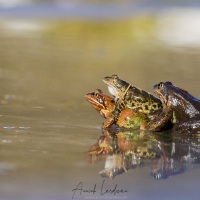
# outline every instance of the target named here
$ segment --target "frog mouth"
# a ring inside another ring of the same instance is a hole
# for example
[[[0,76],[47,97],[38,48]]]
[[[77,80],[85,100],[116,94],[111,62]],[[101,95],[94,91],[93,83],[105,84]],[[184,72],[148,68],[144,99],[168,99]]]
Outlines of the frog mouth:
[[[97,104],[99,102],[94,98],[93,97],[90,93],[85,95],[85,99],[90,103],[93,104]]]
[[[86,100],[89,102],[93,104],[97,104],[98,103],[97,99],[91,97],[94,97],[91,95],[87,95],[89,94],[85,95]]]
[[[85,96],[86,100],[90,103],[91,103],[93,107],[97,110],[105,109],[105,107],[103,103],[100,103],[97,99],[90,97],[92,96],[86,95]]]
[[[97,104],[99,102],[97,100],[90,97],[86,95],[85,96],[86,100],[90,103],[93,104]]]

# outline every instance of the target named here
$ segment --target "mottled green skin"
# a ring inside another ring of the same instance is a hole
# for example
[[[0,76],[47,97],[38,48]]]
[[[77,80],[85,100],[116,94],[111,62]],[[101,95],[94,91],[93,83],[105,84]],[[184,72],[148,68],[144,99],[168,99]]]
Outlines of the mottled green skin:
[[[154,92],[159,96],[161,100],[163,105],[163,109],[161,113],[153,120],[151,121],[147,127],[147,129],[155,131],[160,131],[169,121],[176,125],[176,129],[178,128],[177,123],[182,124],[182,127],[180,124],[180,129],[184,127],[187,128],[195,126],[197,126],[199,123],[198,119],[200,119],[200,100],[190,94],[186,91],[173,85],[171,82],[159,82],[161,83],[155,85],[154,88]]]
[[[133,129],[140,128],[142,124],[143,125],[145,126],[149,120],[146,116],[141,113],[133,112],[127,116],[126,115],[126,111],[129,112],[129,111],[131,112],[130,108],[129,110],[126,109],[122,111],[120,115],[116,124],[120,126],[120,127],[129,128],[135,128]]]
[[[110,127],[117,122],[121,112],[125,109],[131,109],[135,112],[136,112],[144,114],[145,118],[147,118],[150,120],[154,119],[162,110],[162,104],[160,100],[158,98],[143,90],[138,89],[137,87],[133,86],[126,82],[122,80],[116,75],[113,75],[109,77],[105,77],[103,80],[108,86],[108,88],[110,92],[115,98],[116,104],[115,102],[115,107],[110,117],[106,119],[103,125],[103,128],[107,128]]]

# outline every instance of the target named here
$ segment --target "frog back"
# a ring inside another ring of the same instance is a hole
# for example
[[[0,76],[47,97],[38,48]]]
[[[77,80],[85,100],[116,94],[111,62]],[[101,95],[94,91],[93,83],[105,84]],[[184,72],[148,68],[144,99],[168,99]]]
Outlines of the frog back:
[[[170,94],[169,92],[168,103],[170,107],[171,105],[173,112],[173,118],[177,118],[173,120],[175,121],[180,121],[187,120],[193,118],[200,117],[200,100],[192,95],[186,91],[179,88],[176,88],[175,92],[174,92]]]
[[[124,97],[124,100],[123,100],[126,105],[127,108],[133,109],[139,111],[139,112],[144,113],[148,115],[152,115],[160,113],[162,109],[162,104],[160,100],[160,99],[149,93],[143,90],[141,90],[133,86],[132,86],[128,91]]]

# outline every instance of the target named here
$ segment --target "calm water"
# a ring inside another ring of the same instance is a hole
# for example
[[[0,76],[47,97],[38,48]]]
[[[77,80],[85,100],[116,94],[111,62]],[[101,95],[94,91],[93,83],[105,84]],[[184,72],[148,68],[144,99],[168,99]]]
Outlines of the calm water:
[[[198,26],[200,16],[198,7],[170,7],[159,11],[154,2],[155,9],[144,9],[136,15],[120,16],[120,8],[118,4],[118,17],[107,20],[101,18],[90,20],[90,17],[57,19],[40,17],[38,18],[24,14],[27,18],[14,12],[17,17],[11,15],[7,7],[1,10],[0,27],[0,104],[0,200],[62,200],[77,199],[164,199],[199,199],[200,148],[198,136],[182,136],[168,132],[158,134],[142,133],[138,130],[123,132],[117,131],[118,136],[112,137],[113,132],[102,133],[100,129],[103,119],[89,104],[84,98],[85,94],[97,88],[101,88],[108,95],[107,86],[102,82],[102,78],[107,75],[118,74],[122,79],[152,93],[152,86],[160,81],[170,81],[200,98],[199,76],[200,72],[200,30]],[[99,145],[108,151],[109,155],[93,156],[86,154],[91,149],[102,150]],[[111,193],[113,189],[120,190],[120,193]],[[80,191],[81,187],[89,192]],[[96,5],[100,10],[106,7],[100,7]]]

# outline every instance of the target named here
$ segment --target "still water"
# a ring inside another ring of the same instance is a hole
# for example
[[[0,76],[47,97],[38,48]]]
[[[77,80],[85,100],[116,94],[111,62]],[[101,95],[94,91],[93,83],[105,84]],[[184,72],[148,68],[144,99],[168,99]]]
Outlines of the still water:
[[[123,132],[119,130],[114,130],[116,135],[112,137],[113,132],[102,132],[101,127],[103,119],[89,104],[84,98],[85,94],[99,87],[108,95],[107,86],[101,81],[104,76],[115,74],[134,85],[152,93],[152,86],[160,81],[170,81],[200,98],[199,78],[200,74],[200,31],[198,25],[200,18],[198,7],[177,7],[165,9],[160,12],[142,12],[137,15],[105,19],[72,18],[68,19],[39,18],[9,15],[4,13],[0,19],[0,104],[0,200],[48,200],[91,199],[170,199],[199,199],[200,148],[198,135],[193,136],[174,134],[167,132],[157,134],[143,133],[138,130]],[[99,156],[89,155],[88,150],[106,151],[104,155]]]

